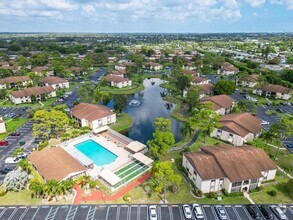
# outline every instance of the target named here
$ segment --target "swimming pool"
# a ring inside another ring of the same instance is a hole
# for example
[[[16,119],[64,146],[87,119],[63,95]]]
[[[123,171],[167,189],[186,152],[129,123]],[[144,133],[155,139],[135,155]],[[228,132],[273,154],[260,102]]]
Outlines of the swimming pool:
[[[82,153],[93,161],[97,166],[101,166],[109,164],[115,161],[118,156],[106,149],[102,146],[96,142],[92,140],[88,140],[75,145],[75,148],[79,150]]]

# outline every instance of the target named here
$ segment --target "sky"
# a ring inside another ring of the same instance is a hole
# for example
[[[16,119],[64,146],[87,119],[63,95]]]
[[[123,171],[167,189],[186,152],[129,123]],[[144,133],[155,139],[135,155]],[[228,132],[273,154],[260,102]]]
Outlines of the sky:
[[[80,32],[103,33],[130,33],[134,32],[151,33],[215,33],[238,32],[289,32],[293,31],[293,0],[0,0],[0,32]]]

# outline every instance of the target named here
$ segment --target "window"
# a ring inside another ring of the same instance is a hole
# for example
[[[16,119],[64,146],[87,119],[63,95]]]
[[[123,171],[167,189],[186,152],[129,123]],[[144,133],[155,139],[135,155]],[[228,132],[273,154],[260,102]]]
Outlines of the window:
[[[196,171],[195,170],[193,173],[196,177],[197,175]]]
[[[245,185],[249,184],[249,180],[245,180],[244,182],[243,180],[243,185]]]
[[[221,137],[222,133],[222,130],[218,129],[217,134],[218,137]]]
[[[252,179],[251,182],[251,184],[259,182],[258,181],[258,179]]]
[[[190,174],[190,172],[188,168],[186,167],[187,172]]]
[[[242,182],[240,181],[238,182],[236,182],[232,183],[232,187],[235,187],[243,185],[242,184]]]

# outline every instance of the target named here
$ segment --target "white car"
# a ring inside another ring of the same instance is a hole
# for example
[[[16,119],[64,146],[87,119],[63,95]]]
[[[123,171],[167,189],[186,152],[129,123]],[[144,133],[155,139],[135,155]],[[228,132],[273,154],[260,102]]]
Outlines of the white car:
[[[204,217],[202,209],[199,204],[193,204],[192,206],[194,214],[197,219],[203,219]]]
[[[192,218],[192,214],[190,206],[186,204],[185,204],[182,206],[184,215],[186,219],[191,219]]]
[[[5,159],[5,164],[17,164],[21,159],[22,158],[14,157],[9,157]]]
[[[157,220],[158,219],[157,216],[157,209],[155,205],[150,205],[149,208],[149,214],[150,220]]]
[[[271,124],[267,121],[262,120],[261,124],[264,125],[268,125]]]
[[[284,213],[279,206],[273,205],[269,207],[274,214],[277,218],[282,220],[286,220],[288,219],[286,215]]]

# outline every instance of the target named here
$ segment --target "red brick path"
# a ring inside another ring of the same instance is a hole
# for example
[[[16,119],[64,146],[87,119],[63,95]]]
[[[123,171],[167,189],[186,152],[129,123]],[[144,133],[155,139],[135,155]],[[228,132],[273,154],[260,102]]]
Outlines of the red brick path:
[[[73,204],[78,204],[82,202],[99,201],[114,201],[121,197],[134,188],[139,185],[146,180],[152,175],[148,173],[144,175],[127,185],[116,193],[111,195],[105,195],[99,190],[92,192],[93,193],[89,196],[84,197],[82,191],[82,190],[79,185],[75,185],[74,187],[76,191],[76,195]]]

